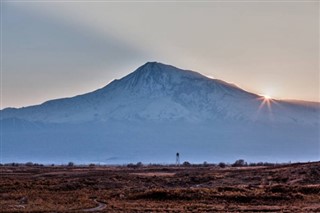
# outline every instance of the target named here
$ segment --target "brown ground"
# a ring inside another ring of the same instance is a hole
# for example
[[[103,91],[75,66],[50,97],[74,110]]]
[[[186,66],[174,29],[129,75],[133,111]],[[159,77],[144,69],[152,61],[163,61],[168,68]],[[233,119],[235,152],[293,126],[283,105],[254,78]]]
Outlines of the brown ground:
[[[42,167],[32,166],[1,166],[0,183],[0,211],[5,212],[31,211],[64,212],[97,211],[102,208],[106,212],[320,212],[320,162],[307,163],[265,167],[233,167],[223,168],[211,166],[203,167],[199,166],[195,167],[148,166],[138,168],[116,167],[78,167],[59,166],[55,167],[47,166]]]

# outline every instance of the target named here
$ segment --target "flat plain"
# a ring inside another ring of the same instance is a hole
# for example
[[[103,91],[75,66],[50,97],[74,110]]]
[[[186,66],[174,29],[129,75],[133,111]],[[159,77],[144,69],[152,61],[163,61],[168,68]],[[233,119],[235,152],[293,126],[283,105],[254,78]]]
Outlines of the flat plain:
[[[99,211],[106,212],[320,212],[320,162],[312,162],[281,165],[234,167],[228,166],[224,168],[213,165],[181,166],[180,167],[159,165],[137,166],[54,166],[24,165],[1,165],[0,184],[0,208],[2,212],[95,212]]]

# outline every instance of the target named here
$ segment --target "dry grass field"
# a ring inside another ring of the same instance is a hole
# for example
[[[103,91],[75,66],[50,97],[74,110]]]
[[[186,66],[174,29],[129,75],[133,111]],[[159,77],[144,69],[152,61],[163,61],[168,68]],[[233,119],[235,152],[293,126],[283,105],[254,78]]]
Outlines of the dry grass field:
[[[108,212],[320,212],[320,161],[311,163],[306,163],[272,166],[246,167],[231,167],[221,168],[217,166],[191,166],[187,167],[161,166],[143,166],[134,168],[123,166],[27,166],[1,166],[0,191],[0,208],[2,212],[78,212],[82,211],[91,212],[101,211]]]

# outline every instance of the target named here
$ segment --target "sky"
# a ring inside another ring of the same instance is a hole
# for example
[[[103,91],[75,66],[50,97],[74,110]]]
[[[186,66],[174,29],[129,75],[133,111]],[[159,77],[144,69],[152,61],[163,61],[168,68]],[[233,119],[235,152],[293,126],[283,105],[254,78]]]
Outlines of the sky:
[[[280,99],[295,99],[313,101],[320,101],[319,90],[319,1],[164,1],[66,1],[1,1],[1,109],[8,107],[20,107],[38,104],[48,100],[77,95],[92,91],[105,86],[113,80],[123,77],[148,61],[156,61],[199,72],[210,77],[224,80],[252,92]]]

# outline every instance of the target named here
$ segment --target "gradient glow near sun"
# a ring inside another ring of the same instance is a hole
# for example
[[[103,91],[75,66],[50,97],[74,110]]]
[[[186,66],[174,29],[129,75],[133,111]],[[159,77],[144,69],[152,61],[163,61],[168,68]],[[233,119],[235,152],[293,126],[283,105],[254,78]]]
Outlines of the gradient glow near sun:
[[[271,96],[267,95],[261,95],[265,98],[263,99],[272,99]]]

